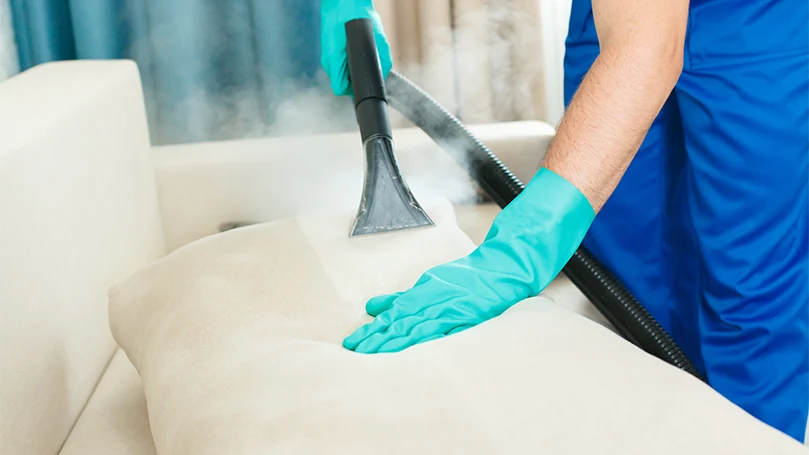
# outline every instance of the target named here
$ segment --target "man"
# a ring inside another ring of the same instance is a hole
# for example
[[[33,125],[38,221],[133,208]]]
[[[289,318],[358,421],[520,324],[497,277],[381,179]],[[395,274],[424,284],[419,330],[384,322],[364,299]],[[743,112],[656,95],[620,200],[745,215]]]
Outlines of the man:
[[[498,215],[485,241],[469,256],[430,269],[408,291],[369,300],[366,311],[376,318],[345,339],[344,347],[361,353],[392,352],[464,330],[496,316],[523,299],[540,293],[554,278],[582,241],[629,289],[672,334],[715,389],[762,420],[803,442],[809,401],[809,107],[809,2],[798,0],[624,0],[573,0],[565,62],[565,95],[568,107],[541,167],[524,192]],[[322,0],[322,60],[337,95],[348,93],[343,23],[358,17],[373,18],[384,71],[390,70],[390,56],[381,24],[369,0]]]

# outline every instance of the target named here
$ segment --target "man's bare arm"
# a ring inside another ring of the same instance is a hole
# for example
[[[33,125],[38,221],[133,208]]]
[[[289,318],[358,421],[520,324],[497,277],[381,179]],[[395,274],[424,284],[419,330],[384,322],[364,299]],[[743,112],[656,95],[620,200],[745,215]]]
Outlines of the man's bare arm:
[[[565,178],[581,191],[597,213],[612,193],[635,155],[654,119],[664,104],[681,73],[688,11],[688,0],[593,0],[593,12],[600,45],[600,53],[570,103],[542,165]]]

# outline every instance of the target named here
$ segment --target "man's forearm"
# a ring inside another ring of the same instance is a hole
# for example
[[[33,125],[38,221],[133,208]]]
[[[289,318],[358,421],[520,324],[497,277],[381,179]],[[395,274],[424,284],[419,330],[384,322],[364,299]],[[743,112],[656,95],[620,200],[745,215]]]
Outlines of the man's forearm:
[[[542,165],[560,175],[579,189],[597,213],[612,193],[635,155],[652,123],[669,96],[681,72],[688,11],[688,0],[592,0],[592,6],[601,52],[572,99]]]
[[[679,69],[663,69],[671,74],[660,74],[660,66],[655,56],[639,59],[630,53],[613,52],[601,54],[595,61],[569,105],[557,132],[556,136],[543,161],[543,166],[562,176],[579,189],[598,212],[614,190],[640,146],[652,122],[662,107],[676,82]]]

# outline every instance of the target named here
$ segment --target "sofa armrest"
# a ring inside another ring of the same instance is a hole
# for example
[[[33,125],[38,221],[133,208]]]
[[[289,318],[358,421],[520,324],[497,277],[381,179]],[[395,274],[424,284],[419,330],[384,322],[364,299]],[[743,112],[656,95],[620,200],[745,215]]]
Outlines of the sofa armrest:
[[[149,157],[149,140],[139,74],[133,61],[81,61],[44,64],[0,83],[0,286],[0,447],[8,454],[56,454],[115,350],[107,318],[107,292],[112,283],[164,254],[153,169]]]

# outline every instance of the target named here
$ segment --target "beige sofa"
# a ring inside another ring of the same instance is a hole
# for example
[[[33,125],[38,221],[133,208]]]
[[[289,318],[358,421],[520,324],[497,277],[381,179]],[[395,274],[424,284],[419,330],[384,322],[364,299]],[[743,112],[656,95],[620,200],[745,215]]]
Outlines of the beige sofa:
[[[356,134],[248,140],[151,148],[139,76],[135,64],[128,61],[84,61],[43,64],[0,84],[0,452],[4,455],[155,454],[138,374],[111,337],[107,317],[107,291],[113,283],[186,243],[217,232],[221,224],[236,221],[265,221],[325,207],[356,207],[362,183],[362,156]],[[472,205],[467,201],[473,192],[463,172],[420,131],[405,129],[394,132],[401,164],[418,198],[444,197],[457,201],[457,216],[462,227],[476,242],[482,238],[498,209],[492,204]],[[554,132],[549,125],[537,122],[480,125],[472,128],[524,180],[529,179]],[[549,291],[559,302],[597,320],[604,321],[569,282],[560,277]]]

